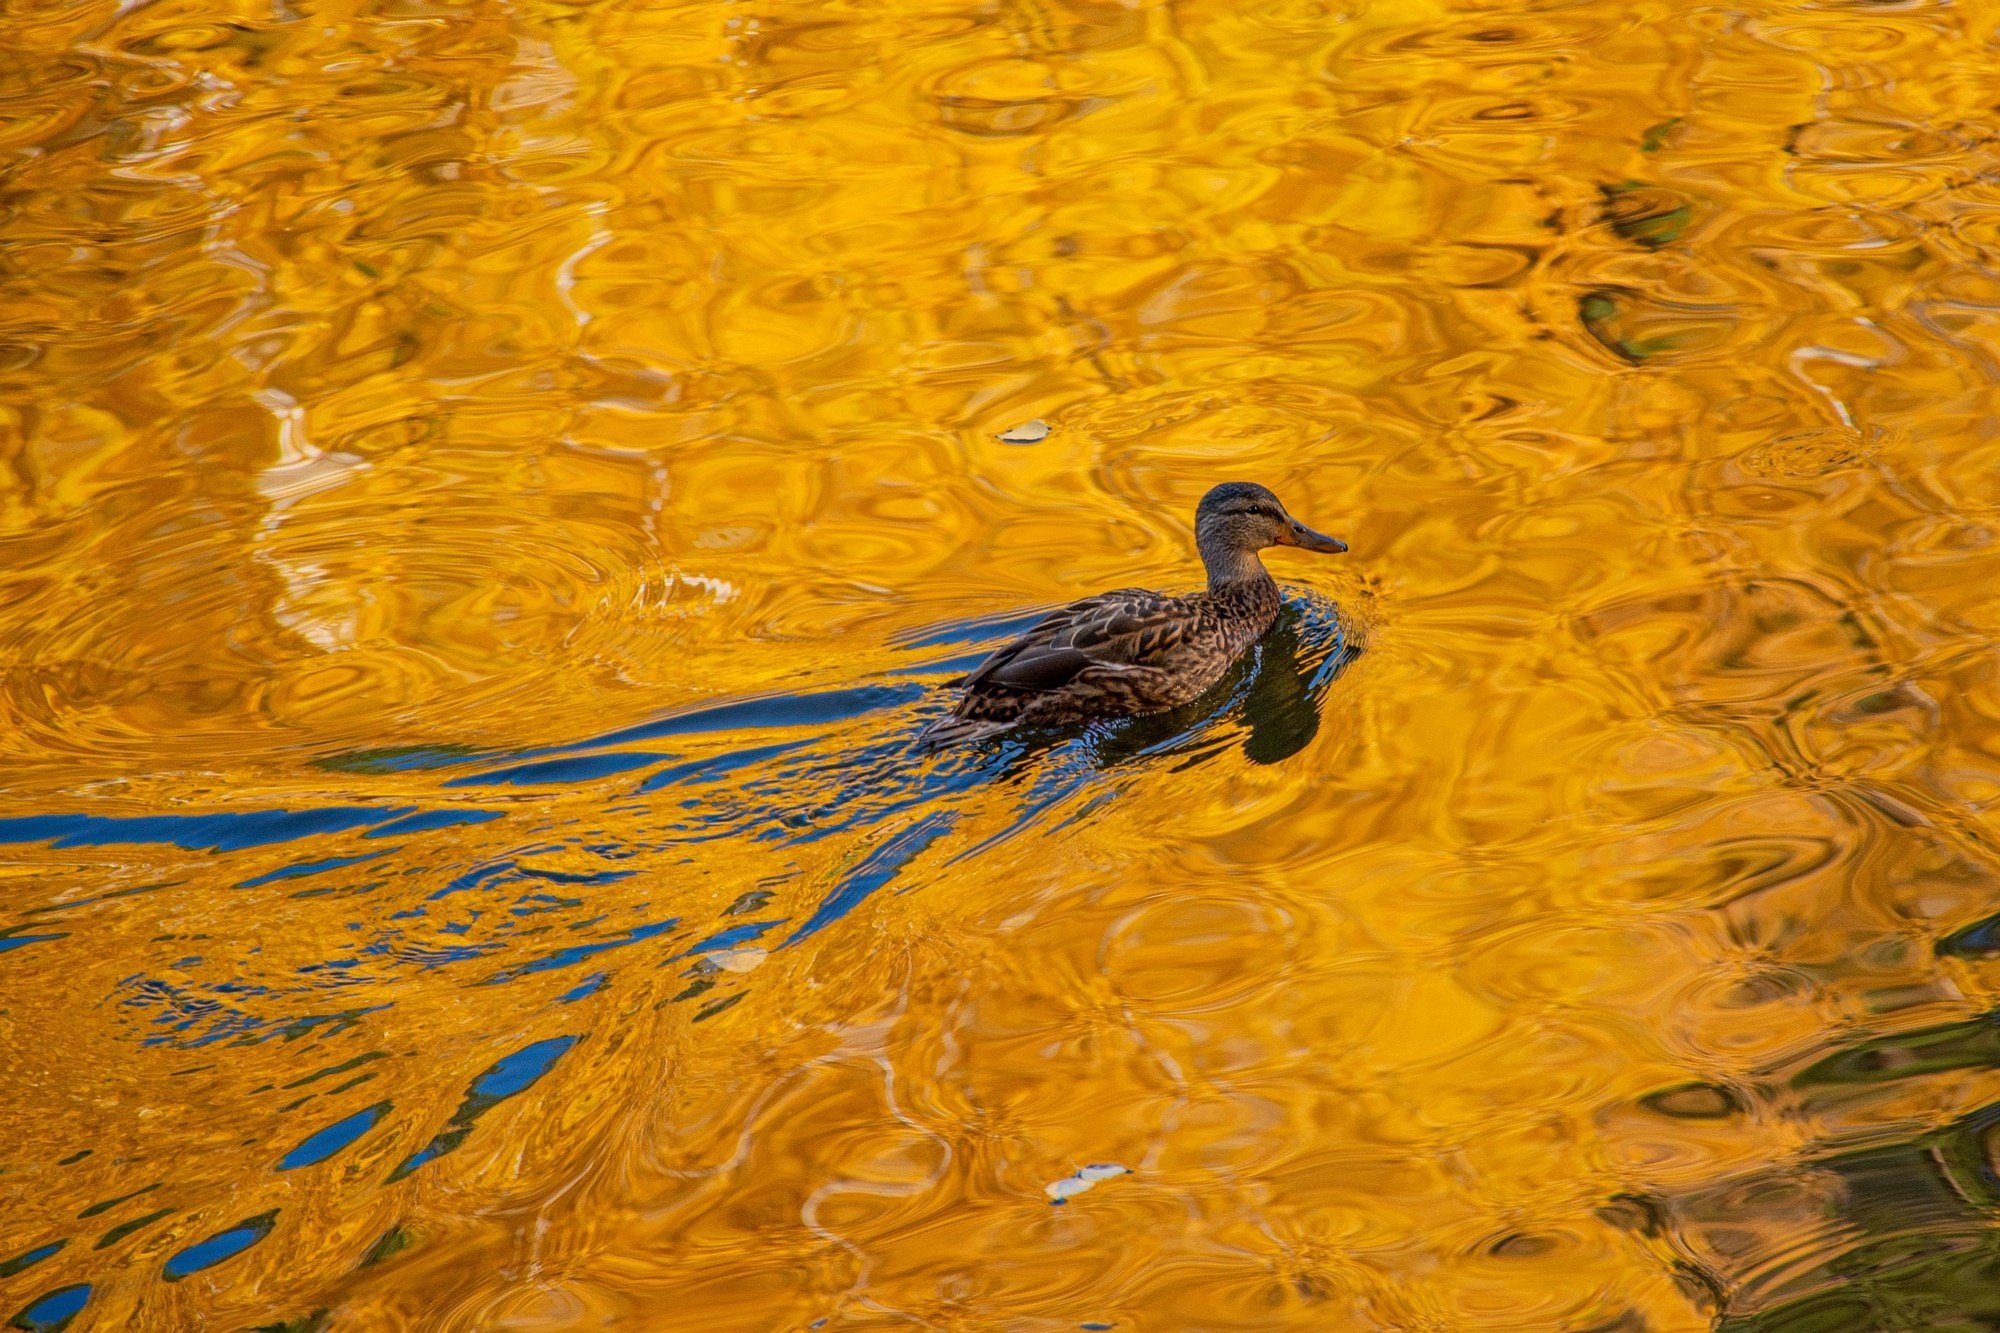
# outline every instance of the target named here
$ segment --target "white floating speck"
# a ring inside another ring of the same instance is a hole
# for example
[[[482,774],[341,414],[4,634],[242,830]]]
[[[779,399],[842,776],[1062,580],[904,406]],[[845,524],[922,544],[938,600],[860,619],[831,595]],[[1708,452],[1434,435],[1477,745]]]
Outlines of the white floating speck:
[[[1049,1183],[1044,1187],[1053,1205],[1062,1205],[1068,1198],[1089,1190],[1101,1181],[1130,1173],[1130,1169],[1118,1164],[1091,1164],[1080,1169],[1072,1175]]]
[[[1030,444],[1042,441],[1051,433],[1051,428],[1045,420],[1036,419],[1007,430],[996,437],[1001,441],[1012,444]]]

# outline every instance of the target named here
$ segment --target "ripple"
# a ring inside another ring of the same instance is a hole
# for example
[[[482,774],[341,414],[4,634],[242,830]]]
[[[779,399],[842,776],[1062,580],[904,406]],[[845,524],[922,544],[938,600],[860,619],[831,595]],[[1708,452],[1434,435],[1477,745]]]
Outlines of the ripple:
[[[1749,1328],[1953,1326],[1993,1318],[1993,688],[1993,145],[1972,95],[2000,72],[1938,4],[1787,0],[1729,15],[1462,0],[1448,12],[1303,0],[1197,7],[471,9],[387,0],[358,22],[91,3],[15,16],[0,294],[0,748],[11,1072],[9,1309],[27,1327],[639,1323],[685,1306],[713,1325]],[[1259,477],[1355,541],[1345,563],[1294,564],[1281,627],[1210,697],[1184,712],[937,755],[911,749],[946,680],[1036,609],[1117,584],[1186,585],[1192,500],[1222,476]],[[1108,1161],[1133,1169],[1052,1210],[1046,1188]]]

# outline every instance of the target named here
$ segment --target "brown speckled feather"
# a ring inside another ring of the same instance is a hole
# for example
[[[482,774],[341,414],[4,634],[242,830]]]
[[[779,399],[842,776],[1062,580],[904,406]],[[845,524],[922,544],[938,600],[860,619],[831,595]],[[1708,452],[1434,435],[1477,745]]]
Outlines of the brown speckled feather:
[[[1103,717],[1156,711],[1188,702],[1216,682],[1276,618],[1280,602],[1276,586],[1267,579],[1214,593],[1176,597],[1140,589],[1125,589],[1088,598],[1056,610],[1020,637],[999,649],[958,684],[966,691],[953,712],[930,728],[926,738],[935,741],[972,738],[1018,725],[1063,726]]]
[[[1066,688],[1090,668],[1117,670],[1153,662],[1187,635],[1187,621],[1170,613],[1178,599],[1143,589],[1122,589],[1074,602],[1055,611],[1018,638],[995,652],[957,684],[969,690],[984,688],[1045,692]]]

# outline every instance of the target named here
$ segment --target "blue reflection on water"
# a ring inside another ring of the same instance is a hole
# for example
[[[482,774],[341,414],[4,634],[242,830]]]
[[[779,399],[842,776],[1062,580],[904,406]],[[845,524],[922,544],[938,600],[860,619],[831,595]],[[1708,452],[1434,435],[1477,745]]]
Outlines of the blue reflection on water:
[[[679,924],[679,918],[669,919],[632,928],[623,937],[572,946],[506,969],[486,979],[482,984],[498,984],[514,980],[520,977],[565,967],[607,951],[651,938],[671,930]]]
[[[238,883],[236,888],[252,888],[287,879],[314,875],[356,864],[367,862],[389,854],[396,849],[385,849],[381,851],[351,856],[325,858],[284,867]]]
[[[647,766],[671,756],[659,753],[622,751],[524,763],[486,772],[465,775],[449,780],[445,786],[555,784],[585,782]]]
[[[826,881],[784,874],[735,899],[689,948],[660,944],[654,957],[674,961],[759,941],[812,907],[783,945],[797,944],[828,928],[895,881],[921,877],[914,865],[958,828],[969,796],[998,788],[1015,796],[1013,822],[957,856],[973,855],[1040,822],[1059,827],[1118,795],[1127,765],[1197,762],[1240,740],[1250,759],[1270,763],[1296,752],[1316,730],[1319,695],[1349,657],[1334,615],[1294,598],[1278,631],[1219,689],[1191,710],[1053,736],[1020,736],[937,754],[914,753],[910,742],[937,700],[885,720],[755,745],[731,745],[733,729],[826,727],[911,703],[929,692],[917,682],[737,701],[682,713],[560,747],[504,753],[439,750],[351,757],[342,770],[360,773],[469,766],[444,786],[586,782],[652,769],[640,782],[625,778],[599,811],[628,816],[616,836],[574,814],[533,828],[534,845],[482,847],[479,862],[398,865],[395,848],[299,861],[240,881],[242,889],[308,876],[329,876],[320,893],[361,892],[334,872],[372,860],[368,890],[390,886],[376,898],[357,901],[340,943],[309,963],[213,978],[204,990],[183,975],[204,961],[180,946],[166,978],[133,975],[119,984],[120,999],[166,1030],[145,1040],[187,1046],[331,1037],[393,1002],[397,968],[441,966],[507,951],[506,963],[478,984],[495,985],[557,970],[678,931],[679,917],[645,920],[657,907],[591,890],[644,873],[642,897],[701,842],[745,837],[792,847],[843,834],[864,835]],[[499,820],[503,810],[382,806],[158,816],[49,815],[0,820],[0,841],[41,841],[64,847],[153,842],[222,852],[359,829],[380,838]],[[535,1042],[498,1060],[472,1081],[459,1107],[426,1145],[394,1167],[392,1182],[462,1145],[486,1111],[534,1085],[581,1038],[572,1034]],[[392,1112],[386,1099],[316,1130],[277,1161],[280,1172],[324,1162],[356,1144]],[[249,1219],[176,1254],[162,1270],[170,1281],[213,1266],[261,1241],[275,1226],[276,1212]],[[698,1023],[722,1014],[751,992],[709,963],[680,995]],[[973,643],[1032,623],[1040,612],[936,628],[907,641],[914,648]],[[371,984],[386,1003],[338,1008],[288,997]],[[611,974],[600,970],[543,1003],[570,1004],[599,992]],[[673,755],[606,748],[662,736],[688,737]],[[88,1286],[49,1293],[33,1310],[89,1300]],[[289,1088],[383,1057],[379,1050],[329,1066]],[[0,951],[63,936],[18,934],[0,929]],[[753,922],[740,919],[793,891],[803,898]],[[60,1249],[60,1240],[7,1262],[24,1267]],[[934,676],[975,654],[909,669]],[[549,946],[605,922],[598,937]],[[524,800],[519,809],[574,811],[586,803],[537,807]],[[1988,946],[1968,933],[1968,951]]]
[[[383,1100],[314,1133],[286,1154],[276,1166],[278,1171],[287,1171],[324,1161],[353,1143],[375,1125],[392,1107],[392,1103]]]
[[[264,1239],[273,1229],[278,1212],[273,1210],[264,1214],[249,1218],[170,1257],[163,1266],[163,1277],[170,1282],[177,1281],[232,1258]]]
[[[355,829],[411,813],[416,807],[394,807],[336,807],[296,811],[279,810],[192,815],[106,816],[72,814],[31,816],[0,819],[0,843],[47,842],[57,848],[158,842],[192,850],[229,851]]]
[[[30,1249],[0,1263],[0,1277],[11,1277],[48,1258],[63,1249],[69,1243],[66,1237]]]
[[[871,894],[892,880],[913,859],[951,830],[957,821],[956,812],[942,811],[928,816],[886,841],[852,871],[841,879],[810,916],[784,943],[789,947],[845,915]]]
[[[503,811],[476,809],[446,809],[411,814],[372,829],[362,836],[369,839],[401,835],[461,825],[480,824],[504,818]]]
[[[581,1039],[580,1033],[538,1041],[500,1060],[475,1079],[460,1106],[445,1127],[426,1146],[403,1161],[391,1173],[385,1183],[393,1183],[461,1145],[477,1120],[495,1105],[524,1091],[546,1074],[555,1062]]]
[[[81,1283],[56,1289],[45,1294],[15,1315],[10,1322],[11,1327],[35,1333],[56,1333],[65,1328],[86,1305],[93,1291],[91,1284]]]
[[[605,984],[609,974],[605,972],[597,972],[586,978],[570,990],[558,997],[558,1003],[574,1003],[595,993]]]
[[[784,923],[784,917],[773,920],[745,923],[729,928],[705,938],[668,961],[676,961],[681,958],[711,952],[720,952],[757,939],[772,929]]]

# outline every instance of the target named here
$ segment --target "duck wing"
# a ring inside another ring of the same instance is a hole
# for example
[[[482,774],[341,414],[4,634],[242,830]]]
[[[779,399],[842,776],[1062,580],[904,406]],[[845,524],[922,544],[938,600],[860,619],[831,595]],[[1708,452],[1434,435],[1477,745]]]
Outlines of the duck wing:
[[[1089,668],[1119,670],[1156,665],[1164,653],[1184,641],[1191,627],[1188,616],[1177,614],[1179,599],[1143,589],[1122,589],[1077,601],[1056,610],[1017,639],[1000,648],[958,683],[968,691],[991,689],[1042,692],[1062,690]]]

